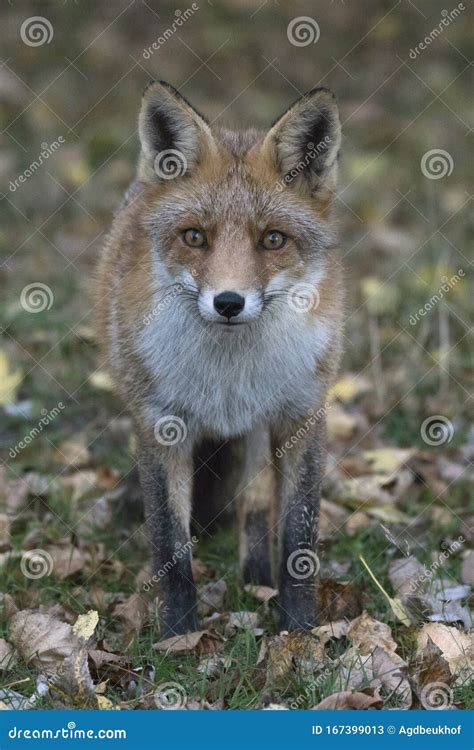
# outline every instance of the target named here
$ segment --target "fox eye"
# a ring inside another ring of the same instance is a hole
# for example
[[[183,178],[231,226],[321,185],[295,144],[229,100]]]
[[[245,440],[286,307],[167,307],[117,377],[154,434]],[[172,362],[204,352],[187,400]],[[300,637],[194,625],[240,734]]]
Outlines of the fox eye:
[[[183,239],[186,245],[190,247],[197,248],[204,247],[206,244],[206,239],[204,233],[199,230],[195,228],[191,228],[186,230],[182,233]]]
[[[282,248],[286,244],[287,238],[284,234],[276,230],[270,230],[262,237],[261,243],[265,249],[272,250],[277,250]]]

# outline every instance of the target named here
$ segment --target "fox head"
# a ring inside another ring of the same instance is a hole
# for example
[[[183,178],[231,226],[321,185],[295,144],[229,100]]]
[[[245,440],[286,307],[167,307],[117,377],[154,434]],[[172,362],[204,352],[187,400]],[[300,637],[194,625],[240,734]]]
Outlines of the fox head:
[[[160,289],[179,288],[188,301],[191,312],[210,324],[223,324],[225,330],[260,320],[268,309],[276,313],[289,301],[302,308],[318,298],[317,287],[325,277],[332,238],[329,219],[331,204],[336,185],[337,160],[341,137],[337,105],[334,95],[327,89],[314,89],[300,99],[283,114],[265,134],[255,130],[236,133],[215,129],[169,84],[152,82],[145,91],[139,118],[141,149],[137,176],[146,193],[146,228],[152,247],[154,280]]]

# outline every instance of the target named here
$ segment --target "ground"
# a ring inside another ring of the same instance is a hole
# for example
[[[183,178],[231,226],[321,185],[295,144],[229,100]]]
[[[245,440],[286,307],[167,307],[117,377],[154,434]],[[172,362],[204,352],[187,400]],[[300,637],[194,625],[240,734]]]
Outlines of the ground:
[[[468,129],[468,11],[449,19],[441,3],[363,2],[365,12],[339,1],[317,10],[309,3],[209,3],[173,26],[180,14],[172,4],[136,1],[131,3],[27,2],[2,11],[3,64],[0,70],[2,225],[0,232],[2,338],[0,352],[1,389],[0,576],[3,610],[0,619],[0,700],[6,705],[61,706],[65,705],[166,708],[173,703],[190,707],[258,708],[276,704],[290,708],[309,708],[337,694],[335,705],[432,708],[428,687],[440,683],[442,705],[473,708],[469,599],[473,577],[472,522],[474,515],[472,484],[473,433],[469,420],[469,373],[470,239],[467,144]],[[114,396],[93,337],[94,312],[90,294],[96,260],[114,210],[133,175],[137,151],[136,118],[142,89],[151,77],[168,79],[216,124],[268,126],[299,94],[315,85],[328,85],[338,93],[344,137],[336,212],[348,291],[344,362],[328,408],[330,442],[324,492],[319,593],[320,629],[311,635],[279,636],[273,615],[274,591],[245,591],[237,567],[237,540],[233,528],[202,534],[193,548],[206,632],[195,642],[159,644],[153,588],[146,592],[148,550],[142,521],[127,510],[134,485],[134,443],[128,413]],[[314,44],[294,45],[286,32],[294,17],[313,16]],[[34,14],[48,19],[44,44],[29,44],[23,24]],[[71,677],[71,664],[80,664],[79,679]],[[71,630],[79,615],[94,613]]]

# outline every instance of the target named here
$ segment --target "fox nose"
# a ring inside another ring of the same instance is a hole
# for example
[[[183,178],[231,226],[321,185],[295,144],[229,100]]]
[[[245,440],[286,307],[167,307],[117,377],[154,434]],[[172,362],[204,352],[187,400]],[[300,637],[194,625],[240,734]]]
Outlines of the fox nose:
[[[237,293],[229,291],[225,291],[214,297],[214,308],[218,313],[229,320],[233,317],[237,316],[244,308],[246,299]]]

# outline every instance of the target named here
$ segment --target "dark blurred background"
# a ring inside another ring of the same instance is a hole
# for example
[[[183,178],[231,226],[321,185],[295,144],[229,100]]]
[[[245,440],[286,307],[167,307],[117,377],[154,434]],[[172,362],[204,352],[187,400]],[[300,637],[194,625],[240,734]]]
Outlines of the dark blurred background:
[[[266,126],[306,90],[321,84],[337,92],[344,132],[337,213],[349,293],[344,371],[357,373],[369,383],[364,409],[379,434],[402,446],[418,439],[421,419],[433,413],[445,414],[465,436],[468,395],[469,232],[468,145],[472,108],[469,86],[469,2],[451,6],[443,1],[382,0],[307,2],[212,0],[177,4],[152,0],[2,2],[0,87],[2,211],[0,235],[3,334],[1,367],[6,381],[4,451],[25,431],[24,420],[62,400],[70,407],[53,424],[49,438],[54,443],[55,429],[64,437],[87,425],[97,452],[120,464],[120,456],[110,456],[109,418],[120,411],[108,389],[92,339],[93,311],[89,296],[95,264],[115,207],[133,176],[138,149],[136,126],[141,92],[151,77],[171,82],[213,122],[231,127]],[[47,285],[45,310],[28,312],[30,285]],[[47,461],[43,440],[32,451],[21,452],[18,467]],[[438,298],[423,315],[415,315],[436,294]],[[441,298],[438,293],[443,283],[457,275]],[[31,168],[43,150],[48,155],[39,166]]]

